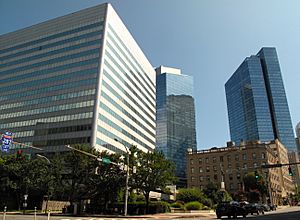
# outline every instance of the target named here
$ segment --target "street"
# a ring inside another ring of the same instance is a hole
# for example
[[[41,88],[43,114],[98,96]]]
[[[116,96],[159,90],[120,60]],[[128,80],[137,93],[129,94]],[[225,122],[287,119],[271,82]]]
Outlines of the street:
[[[51,216],[49,220],[125,220],[123,219],[130,220],[136,220],[167,219],[181,219],[190,220],[197,219],[206,220],[217,219],[215,215],[205,215],[207,216],[201,215],[196,216],[196,214],[189,217],[189,215],[184,215],[180,216],[180,214],[176,215],[168,214],[163,214],[159,215],[138,216],[125,218],[114,218],[92,217],[80,217],[58,216]],[[282,220],[280,219],[289,220],[300,220],[300,207],[288,207],[286,208],[279,209],[276,211],[266,212],[265,215],[248,215],[246,219],[265,220]],[[5,220],[34,220],[34,215],[15,215],[7,214]],[[38,215],[35,220],[47,220],[47,216]],[[0,215],[0,220],[3,220],[3,215]],[[245,218],[240,217],[237,219],[243,219]],[[221,219],[227,219],[225,216]]]

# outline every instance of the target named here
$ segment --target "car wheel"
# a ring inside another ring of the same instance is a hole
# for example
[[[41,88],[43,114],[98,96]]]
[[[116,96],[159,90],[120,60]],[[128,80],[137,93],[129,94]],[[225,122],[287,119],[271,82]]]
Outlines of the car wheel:
[[[246,215],[244,213],[243,218],[246,218]]]
[[[217,214],[217,219],[221,219],[222,216],[218,215]]]
[[[231,216],[229,214],[228,218],[231,219]]]

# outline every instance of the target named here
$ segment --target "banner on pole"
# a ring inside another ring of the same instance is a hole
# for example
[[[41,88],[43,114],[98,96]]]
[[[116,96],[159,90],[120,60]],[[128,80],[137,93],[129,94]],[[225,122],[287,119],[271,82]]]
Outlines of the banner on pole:
[[[12,137],[13,133],[8,131],[7,131],[2,135],[1,142],[2,140],[2,145],[1,150],[4,152],[8,152],[11,144],[12,142]]]

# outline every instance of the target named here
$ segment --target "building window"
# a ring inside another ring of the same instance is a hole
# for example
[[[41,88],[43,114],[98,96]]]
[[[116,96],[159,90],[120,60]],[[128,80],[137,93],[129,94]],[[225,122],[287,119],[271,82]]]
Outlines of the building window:
[[[210,176],[207,176],[206,178],[209,183],[210,181]]]
[[[216,171],[217,171],[217,167],[215,166],[213,166],[213,170]]]
[[[257,167],[257,163],[253,163],[253,167],[256,168]]]
[[[266,158],[266,154],[264,153],[262,153],[261,156],[262,159],[265,159]]]
[[[191,178],[191,182],[194,182],[195,178],[193,175]]]
[[[247,164],[245,162],[243,165],[243,168],[247,169],[245,168],[247,168]]]
[[[239,170],[240,168],[240,164],[238,162],[236,165],[236,169]]]
[[[206,168],[206,172],[210,172],[210,167],[208,165]]]
[[[247,160],[247,155],[245,154],[242,155],[243,159],[243,160]]]
[[[203,176],[200,176],[199,179],[200,182],[203,182]]]
[[[229,180],[233,180],[233,175],[231,174],[229,174]]]
[[[218,179],[218,175],[216,173],[214,176],[214,180],[217,180]]]
[[[227,161],[230,162],[231,160],[231,156],[229,154],[227,157]]]
[[[199,172],[202,173],[203,171],[202,167],[199,167]]]
[[[190,159],[190,163],[192,166],[194,162],[193,159]]]
[[[234,189],[233,184],[234,183],[230,183],[230,190],[233,190]]]
[[[230,164],[228,164],[228,169],[231,169],[232,167],[232,165]]]
[[[237,173],[237,179],[239,180],[241,177],[240,173]]]
[[[216,163],[216,157],[213,157],[213,163]]]
[[[220,156],[220,162],[223,162],[223,156]]]
[[[207,164],[208,162],[209,164],[209,158],[205,158]]]
[[[239,155],[237,153],[235,156],[235,160],[238,161],[239,161]]]
[[[253,153],[252,156],[253,159],[256,159],[256,153]]]
[[[202,158],[199,158],[199,164],[202,164]]]
[[[191,168],[191,172],[193,175],[194,171],[194,168]]]

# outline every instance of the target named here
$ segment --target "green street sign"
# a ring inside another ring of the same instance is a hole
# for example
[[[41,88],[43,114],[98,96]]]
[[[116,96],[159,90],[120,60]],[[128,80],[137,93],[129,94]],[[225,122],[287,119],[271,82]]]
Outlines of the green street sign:
[[[102,158],[102,162],[105,164],[110,164],[111,162],[112,161],[108,158]]]

